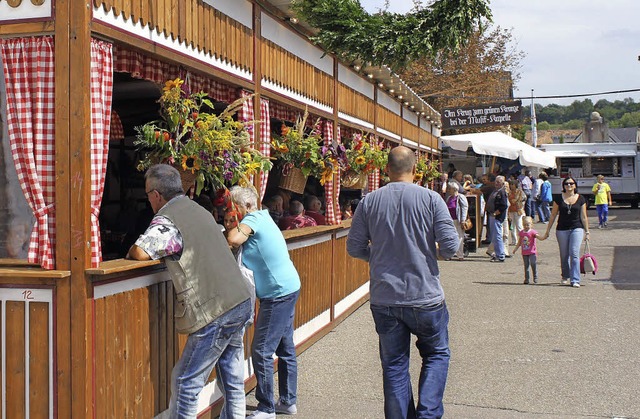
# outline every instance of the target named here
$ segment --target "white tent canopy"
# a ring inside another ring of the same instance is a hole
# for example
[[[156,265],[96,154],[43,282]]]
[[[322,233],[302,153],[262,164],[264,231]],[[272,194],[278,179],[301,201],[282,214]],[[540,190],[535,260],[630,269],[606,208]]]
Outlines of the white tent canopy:
[[[495,156],[512,160],[519,159],[519,163],[523,166],[531,167],[550,168],[556,168],[556,160],[554,155],[544,152],[516,139],[498,131],[490,132],[444,136],[441,137],[442,146],[448,146],[456,150],[465,151],[471,146],[476,154]]]

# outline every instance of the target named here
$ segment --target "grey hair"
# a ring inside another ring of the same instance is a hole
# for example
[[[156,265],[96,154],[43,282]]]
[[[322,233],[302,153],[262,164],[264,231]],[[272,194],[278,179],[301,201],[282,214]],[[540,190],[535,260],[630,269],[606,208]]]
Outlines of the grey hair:
[[[496,176],[495,181],[498,182],[502,183],[503,185],[505,182],[505,177],[501,175],[497,175],[499,176]]]
[[[179,172],[173,167],[167,164],[157,164],[150,167],[145,174],[145,179],[150,189],[155,190],[167,201],[179,195],[183,195],[184,193]]]
[[[457,183],[458,182],[450,182],[448,183],[447,184],[447,188],[449,188],[456,191],[459,191],[459,187]]]
[[[256,189],[236,185],[229,190],[231,198],[234,204],[238,206],[243,208],[248,211],[257,209],[261,209],[258,206],[258,195],[255,190]]]
[[[291,201],[289,207],[289,211],[291,215],[296,216],[302,214],[304,208],[302,203],[298,201]]]

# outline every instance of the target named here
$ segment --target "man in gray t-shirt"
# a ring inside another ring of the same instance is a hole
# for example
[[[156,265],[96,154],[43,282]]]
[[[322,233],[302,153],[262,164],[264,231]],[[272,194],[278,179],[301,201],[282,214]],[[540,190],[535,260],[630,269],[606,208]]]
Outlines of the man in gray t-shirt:
[[[357,207],[347,241],[347,251],[351,256],[370,262],[370,304],[379,339],[382,366],[386,417],[405,417],[431,415],[441,417],[444,409],[442,401],[448,370],[450,354],[448,344],[448,313],[439,277],[436,243],[441,257],[450,258],[458,249],[458,236],[446,204],[437,193],[413,184],[413,174],[415,170],[415,154],[409,149],[400,145],[391,151],[387,168],[391,183],[365,196]],[[418,336],[417,344],[423,360],[419,384],[418,406],[413,405],[413,397],[407,393],[410,383],[408,358],[411,335]]]

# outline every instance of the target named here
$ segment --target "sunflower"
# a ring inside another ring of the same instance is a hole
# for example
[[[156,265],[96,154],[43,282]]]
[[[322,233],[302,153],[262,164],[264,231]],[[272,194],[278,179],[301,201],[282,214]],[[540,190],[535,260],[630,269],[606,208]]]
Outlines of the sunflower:
[[[191,156],[183,155],[181,165],[184,171],[190,170],[192,174],[196,172],[194,171],[200,170],[200,165],[196,158],[196,156]]]
[[[361,155],[357,157],[356,156],[355,163],[358,164],[364,164],[366,161],[365,157]]]

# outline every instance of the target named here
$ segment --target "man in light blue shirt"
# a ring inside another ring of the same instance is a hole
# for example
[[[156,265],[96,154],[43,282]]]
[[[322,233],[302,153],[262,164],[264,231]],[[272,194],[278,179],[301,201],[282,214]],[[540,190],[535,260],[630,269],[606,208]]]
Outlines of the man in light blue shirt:
[[[413,184],[416,158],[412,150],[400,145],[390,152],[387,169],[391,183],[369,194],[360,202],[354,215],[347,242],[347,251],[351,256],[370,262],[370,304],[379,338],[385,400],[385,417],[442,417],[444,409],[442,402],[449,364],[448,325],[449,316],[439,278],[436,243],[442,258],[451,258],[458,248],[458,235],[445,203],[437,193]],[[412,334],[418,336],[417,344],[423,360],[419,384],[418,405],[414,404],[409,374],[409,349]]]

